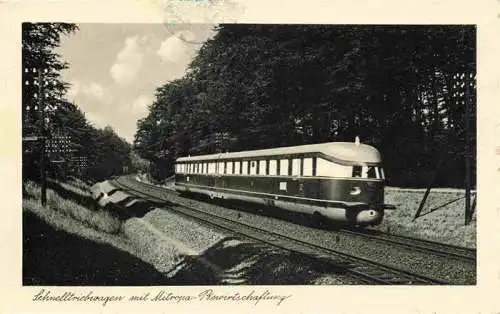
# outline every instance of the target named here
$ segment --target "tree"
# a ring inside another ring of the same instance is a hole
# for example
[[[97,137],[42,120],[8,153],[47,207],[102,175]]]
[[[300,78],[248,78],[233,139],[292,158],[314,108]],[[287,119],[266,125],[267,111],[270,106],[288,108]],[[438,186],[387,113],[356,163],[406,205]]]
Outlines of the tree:
[[[154,161],[166,175],[172,171],[172,163],[176,156],[252,149],[333,141],[351,141],[359,135],[363,142],[374,145],[380,149],[384,157],[390,184],[398,185],[421,186],[426,184],[442,151],[456,151],[447,167],[447,172],[438,178],[439,185],[461,186],[463,181],[463,162],[456,149],[464,144],[462,133],[466,119],[463,101],[454,89],[457,73],[475,73],[475,28],[468,26],[363,26],[299,25],[220,25],[214,38],[206,42],[192,61],[185,77],[159,87],[148,117],[139,122],[135,145],[142,157]],[[475,89],[471,88],[467,93],[473,115],[475,111]]]
[[[60,43],[60,35],[72,33],[77,30],[76,25],[64,23],[23,23],[22,28],[22,74],[23,83],[22,94],[22,136],[47,134],[40,134],[40,130],[45,130],[48,123],[52,116],[49,111],[65,105],[60,100],[68,85],[60,79],[60,71],[69,66],[61,60],[59,55],[53,51]],[[23,177],[37,178],[39,166],[37,158],[40,146],[23,143]],[[46,116],[46,121],[42,121],[42,111]],[[43,81],[39,83],[38,78],[41,73]],[[39,88],[41,83],[44,88]],[[39,101],[43,98],[43,103]]]

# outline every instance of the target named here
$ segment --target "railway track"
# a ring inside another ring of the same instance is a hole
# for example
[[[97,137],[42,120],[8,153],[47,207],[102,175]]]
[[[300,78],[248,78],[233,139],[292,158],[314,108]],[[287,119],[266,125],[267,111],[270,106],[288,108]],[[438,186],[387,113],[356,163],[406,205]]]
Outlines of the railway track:
[[[441,256],[471,262],[476,262],[476,250],[458,246],[450,245],[422,239],[413,238],[405,236],[385,233],[369,229],[365,230],[345,229],[341,229],[340,232],[356,236],[367,238],[375,241],[379,241],[397,245],[426,253],[430,253]]]
[[[179,214],[228,232],[282,249],[309,256],[343,269],[352,276],[357,278],[364,283],[393,285],[400,284],[417,284],[424,285],[449,284],[441,280],[410,272],[406,270],[391,266],[388,266],[375,261],[350,255],[324,246],[309,242],[265,229],[260,228],[224,217],[196,209],[196,208],[184,205],[175,205],[168,208]],[[161,195],[166,192],[161,188],[136,182],[133,187],[128,184],[118,180],[112,182],[119,188],[131,194],[155,203],[164,203],[167,201]]]
[[[476,262],[476,250],[468,248],[421,239],[406,236],[387,233],[371,229],[358,230],[354,229],[345,229],[336,229],[336,231],[349,235],[361,237],[376,241],[388,243],[396,245],[413,250],[463,261],[468,262]],[[159,193],[176,193],[174,190],[170,191],[158,186],[142,182],[137,182],[139,184],[146,186],[150,189]],[[131,178],[126,181],[130,182]],[[134,185],[136,181],[132,181]]]

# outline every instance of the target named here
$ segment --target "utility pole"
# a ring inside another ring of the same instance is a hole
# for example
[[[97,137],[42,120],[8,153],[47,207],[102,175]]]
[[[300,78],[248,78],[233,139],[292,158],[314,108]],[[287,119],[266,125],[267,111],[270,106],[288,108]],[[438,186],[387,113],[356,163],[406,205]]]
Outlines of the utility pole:
[[[472,219],[471,196],[471,180],[470,176],[471,172],[471,158],[470,135],[470,103],[473,99],[470,94],[472,85],[474,80],[472,71],[469,73],[465,73],[464,77],[465,91],[464,99],[465,103],[465,169],[465,187],[466,191],[465,208],[465,224],[467,225]]]
[[[47,197],[46,192],[47,188],[46,173],[46,162],[45,158],[46,152],[45,148],[46,146],[46,142],[45,111],[43,97],[44,99],[43,82],[43,76],[41,69],[38,69],[38,105],[41,112],[40,125],[41,144],[40,153],[40,166],[41,188],[41,202],[42,206],[46,207]]]

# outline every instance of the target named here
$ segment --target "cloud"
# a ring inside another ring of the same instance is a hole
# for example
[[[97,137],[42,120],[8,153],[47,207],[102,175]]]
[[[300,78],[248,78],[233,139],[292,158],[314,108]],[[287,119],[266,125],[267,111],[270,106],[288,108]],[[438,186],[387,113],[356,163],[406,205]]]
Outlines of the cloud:
[[[93,82],[91,82],[84,90],[83,92],[87,95],[95,98],[101,100],[103,99],[105,94],[104,89],[102,86],[97,83]]]
[[[91,82],[86,84],[76,80],[70,82],[71,85],[66,94],[69,99],[73,100],[79,95],[84,95],[90,99],[94,99],[102,101],[106,97],[105,89],[99,84],[95,82]]]
[[[156,52],[160,57],[162,61],[169,63],[167,78],[170,79],[180,78],[185,72],[187,66],[198,49],[198,45],[188,43],[196,38],[193,33],[189,31],[180,31],[166,38],[161,44],[159,48]]]
[[[105,127],[107,124],[106,120],[103,116],[98,114],[98,113],[87,111],[85,114],[86,119],[96,126],[96,127],[101,128]]]
[[[189,40],[193,40],[194,36],[191,32],[187,31],[178,32],[171,36],[167,38],[161,43],[160,47],[157,51],[157,54],[165,61],[169,61],[174,62],[181,61],[186,58],[186,54],[192,55],[194,51],[192,46],[185,41]]]
[[[152,103],[153,99],[151,96],[144,95],[140,95],[131,105],[132,113],[137,114],[144,114],[148,112],[148,106]]]
[[[143,54],[140,49],[139,43],[143,44],[147,39],[147,38],[143,36],[139,38],[137,35],[133,37],[128,37],[125,41],[125,45],[123,49],[118,53],[115,63],[111,66],[110,71],[111,75],[116,82],[122,84],[127,84],[131,82],[136,76],[142,67],[143,61]]]
[[[69,99],[73,99],[79,94],[80,90],[80,82],[75,80],[72,80],[70,83],[70,87],[67,91],[66,94]]]

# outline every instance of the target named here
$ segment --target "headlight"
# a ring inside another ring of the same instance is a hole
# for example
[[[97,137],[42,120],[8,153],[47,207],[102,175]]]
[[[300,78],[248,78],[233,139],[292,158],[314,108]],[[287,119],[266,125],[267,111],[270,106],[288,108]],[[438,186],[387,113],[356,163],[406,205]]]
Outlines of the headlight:
[[[356,187],[352,187],[350,190],[350,195],[359,195],[361,193],[361,189],[359,187],[355,186]]]

